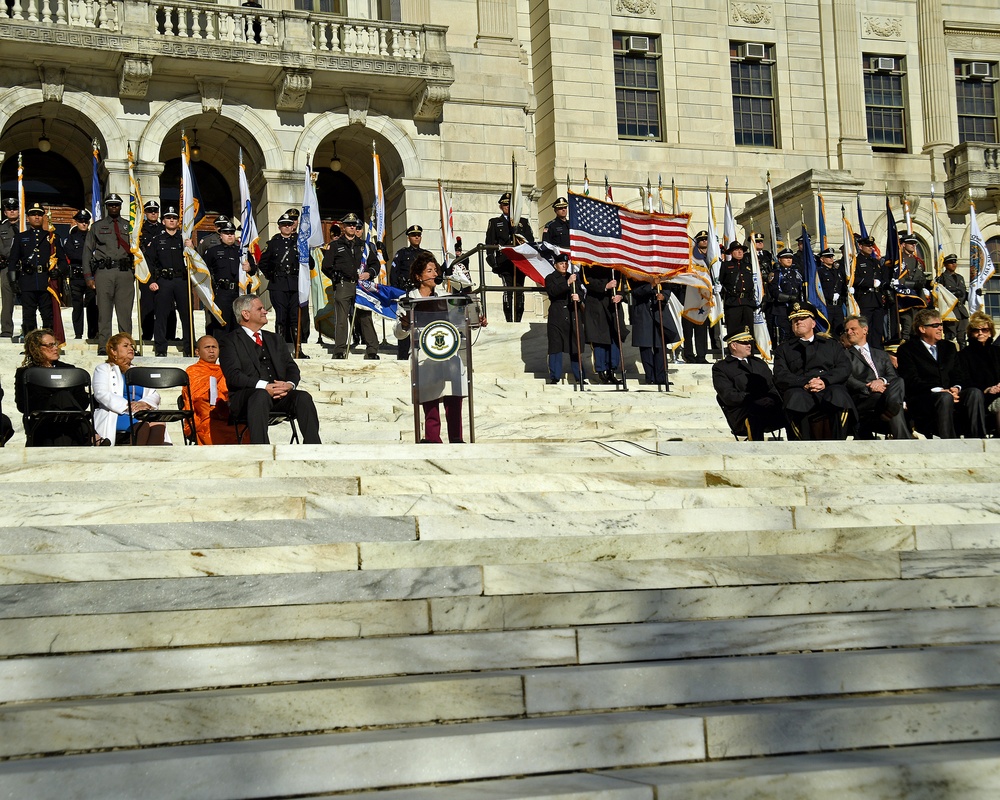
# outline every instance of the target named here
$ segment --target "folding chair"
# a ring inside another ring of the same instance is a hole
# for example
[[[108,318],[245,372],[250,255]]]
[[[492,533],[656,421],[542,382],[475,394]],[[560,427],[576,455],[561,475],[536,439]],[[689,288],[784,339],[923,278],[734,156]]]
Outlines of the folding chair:
[[[299,439],[294,412],[288,411],[269,411],[268,425],[269,427],[281,424],[287,421],[290,425],[291,429],[291,436],[289,444],[295,444],[299,443]],[[249,427],[247,419],[245,416],[239,418],[231,417],[230,423],[234,425],[238,444],[242,444]]]
[[[30,367],[21,374],[24,386],[25,411],[23,416],[27,446],[34,446],[34,437],[40,425],[44,423],[55,424],[67,423],[76,420],[85,421],[92,441],[97,438],[93,423],[93,409],[94,405],[89,372],[85,370],[73,367]],[[49,391],[51,400],[53,394],[58,393],[63,398],[60,403],[65,402],[64,407],[54,407],[50,404],[45,408],[32,408],[32,393],[30,387],[38,387]],[[86,396],[85,408],[81,408],[73,394],[75,389],[82,389]]]
[[[158,389],[180,388],[187,396],[187,408],[171,409],[163,408],[152,410],[144,410],[133,414],[130,405],[129,410],[131,441],[135,446],[136,438],[135,422],[160,423],[182,422],[186,420],[193,420],[194,413],[188,374],[185,370],[175,367],[132,367],[124,373],[126,398],[131,396],[131,387]],[[186,433],[183,437],[186,444],[192,444]]]

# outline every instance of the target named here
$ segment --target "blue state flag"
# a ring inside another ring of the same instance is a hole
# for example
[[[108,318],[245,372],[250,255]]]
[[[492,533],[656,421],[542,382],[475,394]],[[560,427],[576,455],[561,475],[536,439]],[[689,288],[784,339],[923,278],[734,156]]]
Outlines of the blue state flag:
[[[397,317],[397,306],[399,297],[406,293],[402,290],[386,284],[379,284],[373,281],[358,281],[355,300],[357,306],[394,321]]]
[[[810,239],[807,229],[802,226],[803,248],[802,252],[804,277],[806,285],[807,301],[817,309],[817,331],[822,332],[829,331],[829,312],[819,277]]]

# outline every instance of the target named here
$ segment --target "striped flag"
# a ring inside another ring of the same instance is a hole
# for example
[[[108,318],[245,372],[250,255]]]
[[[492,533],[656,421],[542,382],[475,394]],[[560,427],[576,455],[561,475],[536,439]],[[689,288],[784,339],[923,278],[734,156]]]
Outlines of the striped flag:
[[[844,246],[843,259],[843,268],[848,288],[849,286],[847,301],[848,315],[860,315],[860,309],[852,291],[855,278],[856,258],[857,254],[853,229],[847,217],[845,209],[842,205],[842,225]]]
[[[551,261],[547,260],[541,253],[538,246],[527,242],[511,247],[503,247],[502,252],[511,262],[515,267],[538,284],[543,286],[547,275],[554,271],[554,267]]]
[[[92,164],[91,205],[92,223],[96,223],[102,216],[101,190],[99,180],[99,150],[97,141],[95,138],[92,143],[93,149]]]
[[[241,147],[240,152],[239,175],[240,203],[241,203],[240,224],[241,271],[240,280],[241,290],[245,293],[256,292],[260,285],[260,279],[258,275],[248,276],[242,264],[242,259],[252,258],[259,263],[262,254],[259,242],[259,236],[253,212],[252,202]]]
[[[754,287],[756,307],[754,313],[754,320],[753,333],[756,345],[763,359],[767,362],[772,362],[772,344],[770,335],[761,306],[764,293],[764,283],[756,248],[753,242],[753,231],[751,233],[747,249],[750,254]]]
[[[23,170],[22,155],[19,151],[18,155],[17,180],[17,192],[19,207],[19,231],[26,231],[26,209],[24,188],[23,181]]]
[[[127,152],[128,170],[130,191],[129,214],[129,220],[131,229],[129,246],[133,257],[136,279],[145,284],[149,282],[151,276],[143,253],[140,246],[142,229],[145,219],[140,188],[134,174],[134,158],[130,147]]]
[[[310,290],[310,274],[309,261],[310,249],[321,246],[323,242],[323,237],[318,200],[312,178],[311,164],[307,163],[305,167],[303,202],[299,220],[298,235],[299,274],[298,284],[299,306],[305,305],[309,302]]]
[[[378,280],[381,284],[387,282],[385,257],[382,252],[376,245],[380,242],[384,242],[386,226],[385,219],[385,201],[381,175],[380,160],[376,150],[375,142],[373,140],[373,179],[374,195],[373,212],[375,228],[375,247],[374,251],[380,265]],[[319,224],[318,205],[316,223]],[[322,241],[317,244],[321,245]]]
[[[729,182],[727,177],[725,183],[725,200],[723,230],[723,246],[727,249],[732,242],[736,241],[737,236],[736,227],[732,204],[729,192]]]
[[[186,136],[182,134],[182,148],[181,159],[182,175],[181,179],[182,199],[182,235],[185,240],[193,239],[195,232],[196,217],[199,216],[200,204],[196,197],[196,191],[190,164],[190,147]],[[221,312],[215,302],[210,273],[202,257],[194,247],[185,247],[184,254],[188,269],[188,276],[192,286],[204,305],[222,325],[226,324]]]

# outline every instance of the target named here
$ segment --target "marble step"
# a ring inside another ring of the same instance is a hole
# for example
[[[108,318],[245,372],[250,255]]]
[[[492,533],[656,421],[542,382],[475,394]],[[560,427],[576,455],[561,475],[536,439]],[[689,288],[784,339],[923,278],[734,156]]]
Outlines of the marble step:
[[[537,595],[484,597],[471,595],[413,600],[367,601],[289,605],[253,605],[253,599],[246,607],[104,613],[82,618],[69,615],[0,619],[0,656],[90,652],[95,649],[124,650],[320,639],[349,639],[399,635],[536,628],[566,628],[585,623],[596,625],[744,617],[799,616],[912,609],[1000,606],[1000,577],[972,578],[943,578],[867,582],[861,594],[855,582]]]
[[[997,681],[1000,652],[999,646],[985,646],[731,658],[521,671],[359,681],[328,682],[0,706],[0,758],[77,751],[85,751],[389,726],[632,708],[887,692],[905,692],[988,685]]]
[[[477,779],[704,759],[705,747],[700,719],[662,712],[645,712],[545,718],[246,741],[0,762],[0,788],[9,796],[41,800],[92,797],[150,796],[196,800],[211,798],[261,798]]]
[[[604,664],[798,652],[897,647],[951,646],[1000,642],[1000,622],[993,608],[811,615],[722,620],[463,633],[332,640],[296,641],[197,648],[167,645],[171,648],[0,659],[0,703],[292,682],[566,665]],[[97,651],[114,645],[92,638],[90,648]]]

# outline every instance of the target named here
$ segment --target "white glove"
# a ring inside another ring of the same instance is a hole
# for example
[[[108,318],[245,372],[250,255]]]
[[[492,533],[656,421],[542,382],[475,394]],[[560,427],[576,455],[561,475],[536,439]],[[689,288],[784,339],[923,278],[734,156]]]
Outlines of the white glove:
[[[879,279],[875,279],[874,282],[874,288],[878,289],[881,285],[881,281]]]
[[[840,297],[839,293],[834,293],[832,297],[832,302],[835,304],[839,303]]]
[[[931,293],[928,289],[924,289],[923,292],[924,297],[929,299],[931,297]]]
[[[901,284],[900,283],[898,279],[895,279],[891,281],[890,285],[894,288],[899,288]],[[876,282],[876,287],[877,289],[878,282]]]
[[[848,292],[852,297],[855,293],[855,290],[853,286],[851,287],[849,287]]]

